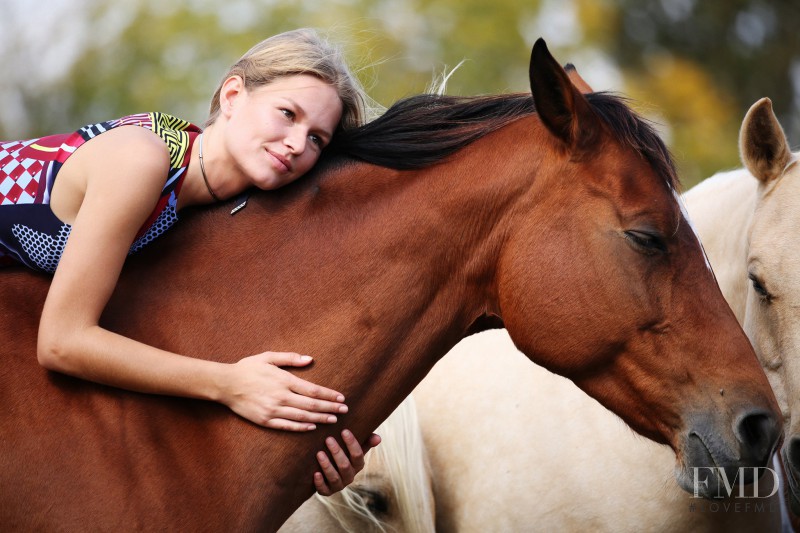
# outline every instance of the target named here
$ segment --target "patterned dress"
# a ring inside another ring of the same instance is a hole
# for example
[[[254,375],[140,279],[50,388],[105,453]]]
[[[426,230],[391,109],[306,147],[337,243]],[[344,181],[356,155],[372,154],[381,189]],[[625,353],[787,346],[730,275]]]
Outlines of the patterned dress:
[[[170,228],[177,220],[177,199],[188,167],[192,144],[201,130],[193,124],[163,113],[145,113],[85,126],[76,132],[22,141],[0,142],[0,266],[21,263],[33,269],[53,273],[58,264],[71,231],[71,226],[59,220],[50,208],[50,194],[57,175],[63,164],[78,147],[102,133],[122,125],[136,125],[150,129],[162,138],[169,149],[170,167],[160,198],[154,210],[140,229],[128,253],[136,252]]]

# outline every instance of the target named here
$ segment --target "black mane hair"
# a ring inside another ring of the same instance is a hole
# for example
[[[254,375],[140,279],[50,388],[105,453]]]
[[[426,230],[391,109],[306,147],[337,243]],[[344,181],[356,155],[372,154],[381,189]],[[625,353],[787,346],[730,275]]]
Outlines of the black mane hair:
[[[380,117],[360,127],[337,132],[325,154],[347,156],[385,167],[402,170],[423,168],[439,162],[476,140],[522,117],[535,113],[535,106],[531,94],[522,94],[462,97],[422,94],[403,99],[394,104]],[[678,179],[671,155],[651,124],[639,116],[629,108],[625,99],[612,94],[600,92],[585,95],[592,108],[618,140],[644,157],[653,167],[658,175],[671,187],[677,189]]]

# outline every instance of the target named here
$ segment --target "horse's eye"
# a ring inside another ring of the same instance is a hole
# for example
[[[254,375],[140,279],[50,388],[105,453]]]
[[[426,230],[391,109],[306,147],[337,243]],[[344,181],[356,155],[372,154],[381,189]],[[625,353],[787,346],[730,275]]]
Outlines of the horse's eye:
[[[389,514],[390,508],[389,498],[383,492],[360,487],[354,489],[363,499],[368,509],[376,516],[386,516]]]
[[[748,277],[752,284],[753,288],[760,298],[767,303],[771,302],[772,298],[771,294],[767,291],[762,282],[755,274],[749,273]]]
[[[629,230],[624,232],[625,237],[627,240],[636,250],[646,254],[653,254],[666,252],[666,246],[662,237],[653,233],[637,230]]]

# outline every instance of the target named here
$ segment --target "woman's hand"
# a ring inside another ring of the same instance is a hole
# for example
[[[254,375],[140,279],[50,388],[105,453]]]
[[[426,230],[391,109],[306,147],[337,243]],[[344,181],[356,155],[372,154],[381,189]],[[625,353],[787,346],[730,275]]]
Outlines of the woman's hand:
[[[317,452],[317,459],[322,471],[314,473],[314,484],[318,493],[325,496],[329,496],[343,489],[353,481],[357,473],[361,471],[365,465],[364,456],[369,449],[380,444],[381,438],[376,434],[371,435],[363,449],[350,430],[343,430],[342,439],[347,448],[347,454],[333,437],[327,437],[326,445],[333,459],[333,463],[324,451]]]
[[[284,366],[300,367],[308,365],[312,361],[311,357],[294,353],[266,352],[245,358],[230,366],[226,376],[219,401],[244,418],[268,428],[291,431],[309,431],[315,429],[317,423],[335,423],[337,419],[335,414],[347,413],[347,406],[343,404],[344,396],[337,392],[304,380],[280,368]]]

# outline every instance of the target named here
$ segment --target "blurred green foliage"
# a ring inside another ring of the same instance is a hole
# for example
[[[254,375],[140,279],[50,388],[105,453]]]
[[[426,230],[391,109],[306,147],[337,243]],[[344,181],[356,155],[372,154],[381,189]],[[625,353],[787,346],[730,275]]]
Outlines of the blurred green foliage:
[[[257,41],[278,32],[307,25],[330,32],[332,40],[343,44],[352,65],[376,102],[386,106],[401,97],[426,90],[433,80],[464,61],[449,81],[447,93],[466,95],[528,90],[528,57],[533,40],[543,35],[559,61],[574,63],[594,89],[621,92],[633,97],[637,110],[656,121],[677,159],[685,188],[716,171],[738,166],[736,140],[740,122],[749,105],[762,96],[770,96],[792,142],[800,136],[800,34],[793,25],[800,20],[800,2],[665,0],[475,0],[333,0],[325,1],[231,0],[221,3],[210,0],[127,0],[124,4],[107,0],[61,0],[35,10],[24,0],[1,0],[7,4],[0,26],[0,97],[4,102],[0,119],[0,139],[16,139],[72,130],[86,123],[148,110],[163,110],[202,124],[210,97],[228,66]]]

